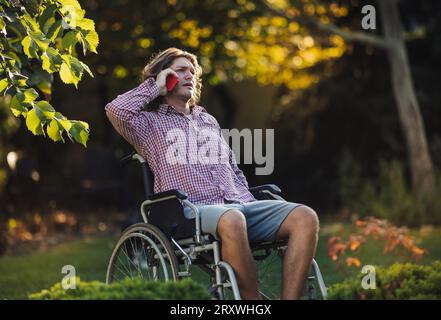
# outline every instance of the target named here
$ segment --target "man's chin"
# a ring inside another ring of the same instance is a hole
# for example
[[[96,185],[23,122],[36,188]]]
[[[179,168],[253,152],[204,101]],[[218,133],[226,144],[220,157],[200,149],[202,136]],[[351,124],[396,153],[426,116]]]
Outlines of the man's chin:
[[[193,97],[191,96],[193,95],[184,93],[182,94],[181,94],[178,96],[181,101],[187,102]]]

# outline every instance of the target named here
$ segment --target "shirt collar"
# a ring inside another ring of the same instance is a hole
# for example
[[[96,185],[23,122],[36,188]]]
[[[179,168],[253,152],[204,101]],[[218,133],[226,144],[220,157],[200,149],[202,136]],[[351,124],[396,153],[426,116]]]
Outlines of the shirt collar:
[[[160,104],[158,111],[161,113],[166,114],[172,113],[184,115],[183,114],[182,112],[178,112],[172,105],[170,105],[163,103],[164,104]],[[197,105],[190,107],[193,115],[196,117],[198,117],[201,112],[207,112],[205,108],[201,106]]]

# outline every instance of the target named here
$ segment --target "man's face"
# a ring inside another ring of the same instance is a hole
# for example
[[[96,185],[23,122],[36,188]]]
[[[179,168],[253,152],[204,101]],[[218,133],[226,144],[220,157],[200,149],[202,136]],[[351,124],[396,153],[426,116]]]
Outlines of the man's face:
[[[172,69],[178,74],[178,78],[179,82],[177,83],[175,87],[170,93],[170,95],[178,97],[186,102],[191,99],[195,89],[196,82],[195,73],[195,69],[191,62],[187,59],[183,57],[178,57],[180,58],[175,59],[170,67]]]

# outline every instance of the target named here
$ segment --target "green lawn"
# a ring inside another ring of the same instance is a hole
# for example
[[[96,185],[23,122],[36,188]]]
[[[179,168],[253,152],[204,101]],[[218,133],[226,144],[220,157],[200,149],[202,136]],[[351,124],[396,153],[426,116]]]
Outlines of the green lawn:
[[[26,299],[29,293],[36,292],[49,287],[55,283],[61,281],[64,276],[61,272],[63,265],[73,265],[76,269],[76,275],[85,281],[95,280],[104,281],[108,259],[117,236],[102,235],[91,238],[86,238],[59,244],[43,252],[37,252],[4,257],[0,258],[0,299]],[[322,226],[323,233],[320,238],[316,258],[320,266],[327,285],[343,280],[346,275],[354,274],[361,271],[353,266],[344,273],[337,269],[327,254],[326,247],[326,240],[329,235],[326,226]],[[367,245],[362,246],[359,254],[362,264],[383,265],[388,265],[395,262],[411,261],[407,256],[386,255],[382,254],[382,244],[371,240]],[[419,245],[428,250],[429,254],[420,263],[428,263],[441,258],[441,228],[433,230]],[[207,285],[208,276],[194,267],[192,278]]]
[[[0,258],[0,299],[26,299],[28,294],[42,290],[51,286],[56,282],[60,282],[65,275],[61,273],[63,265],[73,265],[76,269],[76,275],[83,280],[96,280],[105,281],[105,275],[107,262],[114,244],[114,237],[107,236],[88,239],[88,238],[60,244],[44,252],[38,252],[28,255],[12,256],[8,256]]]

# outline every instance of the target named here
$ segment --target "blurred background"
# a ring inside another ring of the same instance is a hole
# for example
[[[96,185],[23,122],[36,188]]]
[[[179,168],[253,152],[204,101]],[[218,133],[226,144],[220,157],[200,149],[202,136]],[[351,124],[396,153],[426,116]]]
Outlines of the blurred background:
[[[94,73],[95,77],[84,76],[77,89],[62,83],[58,76],[54,77],[51,105],[70,118],[85,121],[91,126],[87,148],[71,142],[55,143],[44,137],[30,134],[23,120],[12,115],[3,98],[0,105],[0,254],[13,253],[18,244],[59,234],[72,236],[117,230],[137,217],[143,190],[137,164],[120,167],[118,160],[132,149],[113,129],[104,112],[104,106],[118,95],[140,84],[140,73],[153,54],[169,47],[177,47],[196,54],[204,71],[201,105],[217,118],[222,128],[275,128],[275,170],[271,176],[255,176],[255,164],[240,165],[251,186],[272,182],[281,187],[287,200],[308,204],[317,211],[323,222],[350,222],[361,217],[374,216],[402,225],[418,228],[425,225],[438,225],[441,221],[441,94],[439,78],[441,70],[441,3],[435,0],[367,1],[360,0],[340,1],[298,0],[289,1],[207,0],[203,1],[155,0],[88,0],[80,2],[88,18],[93,19],[99,38],[98,54],[84,56],[79,49],[78,54]],[[362,29],[362,20],[367,17],[361,10],[367,4],[375,7],[375,29]]]

